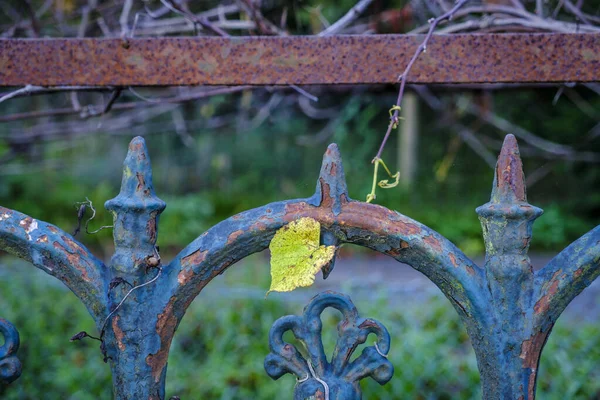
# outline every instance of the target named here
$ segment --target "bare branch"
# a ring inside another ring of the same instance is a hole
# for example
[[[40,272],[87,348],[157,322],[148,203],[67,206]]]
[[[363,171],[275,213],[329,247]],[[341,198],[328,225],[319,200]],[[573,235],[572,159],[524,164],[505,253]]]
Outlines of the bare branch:
[[[177,96],[157,99],[153,99],[149,102],[147,101],[131,102],[116,104],[112,105],[112,110],[128,110],[136,108],[146,107],[150,104],[165,103],[178,103],[191,101],[212,96],[233,93],[254,88],[248,85],[243,86],[227,87],[200,91],[184,96]],[[79,114],[80,112],[71,108],[37,111],[14,114],[4,116],[0,116],[0,122],[5,122],[23,119],[36,118],[61,115]],[[105,107],[100,108],[88,106],[86,112],[81,115],[82,119],[102,115],[102,111]],[[73,90],[72,86],[61,90]]]
[[[334,23],[318,34],[318,36],[325,36],[334,34],[338,33],[349,25],[361,15],[369,7],[373,0],[360,0],[357,4],[350,9],[346,14]]]
[[[119,17],[119,21],[121,28],[121,38],[125,38],[129,36],[130,35],[130,31],[128,23],[130,13],[133,6],[133,0],[125,0],[120,18]]]
[[[22,88],[6,94],[0,96],[0,103],[10,99],[20,97],[38,94],[55,92],[68,91],[102,91],[111,90],[112,88],[105,87],[91,86],[62,86],[46,87],[30,85],[26,85],[26,86]]]

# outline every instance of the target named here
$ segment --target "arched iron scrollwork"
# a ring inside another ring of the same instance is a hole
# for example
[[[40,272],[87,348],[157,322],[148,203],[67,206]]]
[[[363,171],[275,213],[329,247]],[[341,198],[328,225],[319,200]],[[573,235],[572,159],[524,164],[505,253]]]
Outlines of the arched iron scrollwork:
[[[13,325],[8,321],[6,319],[0,318],[0,333],[4,338],[4,344],[0,348],[0,383],[8,384],[14,381],[21,375],[22,367],[20,360],[16,356],[20,343],[19,333]]]
[[[359,380],[369,376],[382,385],[388,382],[393,376],[394,368],[387,358],[390,348],[390,336],[386,328],[377,320],[360,318],[356,308],[347,295],[331,292],[323,292],[314,297],[305,308],[302,316],[286,316],[279,319],[273,324],[269,336],[271,353],[265,358],[265,370],[270,377],[277,379],[287,373],[296,375],[298,382],[294,392],[294,400],[304,400],[311,397],[329,400],[361,400]],[[342,319],[338,325],[338,338],[330,364],[325,354],[321,336],[322,326],[320,315],[329,306],[342,312]],[[377,339],[373,346],[369,346],[353,361],[349,361],[358,345],[363,344],[371,333],[376,335]],[[306,358],[294,345],[283,342],[283,334],[290,330],[305,348]]]
[[[95,321],[102,340],[103,357],[111,366],[115,399],[165,399],[165,382],[170,345],[176,329],[191,302],[213,278],[244,257],[267,248],[275,232],[287,223],[302,217],[311,217],[321,224],[323,241],[328,245],[357,244],[383,253],[420,271],[439,287],[457,311],[466,327],[477,357],[485,399],[534,399],[538,365],[542,350],[554,323],[567,305],[600,274],[600,226],[590,231],[560,253],[542,269],[534,272],[527,256],[533,223],[542,211],[527,203],[523,171],[516,140],[511,134],[505,140],[497,163],[490,202],[477,209],[482,224],[486,246],[486,261],[483,267],[478,266],[449,241],[433,230],[395,211],[349,198],[341,158],[336,145],[330,145],[325,154],[315,194],[308,198],[276,202],[238,214],[210,228],[180,252],[171,262],[163,264],[157,251],[158,221],[165,204],[154,193],[150,161],[144,140],[139,137],[132,139],[123,168],[123,179],[119,195],[105,204],[113,215],[115,254],[106,266],[70,235],[57,227],[13,210],[0,207],[0,248],[24,259],[65,283],[85,305]],[[131,292],[126,285],[112,285],[119,280],[128,282],[137,289]],[[331,273],[332,264],[324,273]]]

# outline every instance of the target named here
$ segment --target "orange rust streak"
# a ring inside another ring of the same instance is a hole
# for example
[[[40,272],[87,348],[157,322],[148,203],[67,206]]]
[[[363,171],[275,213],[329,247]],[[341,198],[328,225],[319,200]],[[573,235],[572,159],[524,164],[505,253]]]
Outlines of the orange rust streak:
[[[433,236],[429,235],[422,239],[426,244],[430,246],[435,252],[440,253],[441,253],[442,249],[442,247],[438,239],[437,239]]]
[[[244,233],[244,231],[242,230],[237,230],[233,232],[228,236],[227,245],[229,245],[236,241],[238,237]]]
[[[196,265],[197,265],[203,262],[208,252],[207,250],[203,251],[199,249],[184,258],[182,258],[181,263],[182,267],[190,267]]]
[[[136,172],[136,177],[138,181],[138,185],[137,186],[136,191],[140,191],[144,188],[145,184],[145,180],[143,175],[142,174],[138,172],[137,174]]]
[[[449,253],[449,257],[451,262],[454,267],[458,267],[455,255],[453,253]]]
[[[418,235],[422,234],[421,228],[417,225],[411,222],[398,220],[399,214],[380,206],[367,204],[359,202],[350,201],[342,206],[341,212],[336,219],[331,210],[323,204],[319,207],[314,207],[304,202],[293,203],[286,205],[285,212],[283,217],[286,222],[290,222],[301,217],[310,217],[315,219],[326,225],[331,225],[336,222],[343,226],[345,225],[360,228],[384,235],[397,234],[405,236]]]
[[[178,275],[178,281],[179,285],[185,285],[194,275],[193,269],[191,268],[184,268]]]
[[[156,326],[156,331],[160,338],[161,343],[160,348],[157,353],[151,354],[146,357],[146,363],[150,366],[154,380],[158,383],[163,371],[166,366],[168,358],[170,346],[177,323],[177,319],[173,311],[173,306],[177,298],[172,296],[163,313],[159,314]]]
[[[523,368],[527,368],[531,370],[531,373],[529,377],[527,390],[529,399],[534,399],[535,384],[540,357],[550,331],[550,329],[545,332],[541,331],[536,333],[530,339],[526,340],[522,343],[520,357],[523,361]]]
[[[124,337],[124,333],[122,329],[120,328],[118,324],[120,319],[120,315],[116,315],[113,319],[111,324],[117,343],[117,345],[120,351],[125,351],[126,347],[126,346],[123,342]]]
[[[82,279],[87,282],[90,282],[86,269],[81,266],[82,260],[78,254],[73,254],[66,248],[58,242],[54,242],[53,245],[56,249],[60,250],[64,253],[68,260],[71,266],[75,267],[81,274]]]
[[[553,296],[557,293],[559,284],[558,276],[562,271],[558,269],[550,280],[550,285],[545,295],[540,298],[536,303],[534,307],[534,312],[537,314],[545,313],[549,309],[551,300]]]
[[[65,236],[61,237],[67,246],[70,252],[73,253],[79,252],[80,253],[85,253],[84,249],[76,242]]]

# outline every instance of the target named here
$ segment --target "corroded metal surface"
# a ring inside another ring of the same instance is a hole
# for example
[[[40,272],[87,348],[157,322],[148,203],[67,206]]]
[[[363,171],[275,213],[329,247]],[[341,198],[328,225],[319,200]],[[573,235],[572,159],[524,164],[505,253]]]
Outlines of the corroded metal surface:
[[[0,208],[0,248],[23,258],[64,282],[86,305],[97,323],[105,359],[112,367],[115,399],[164,399],[168,353],[174,333],[191,302],[213,278],[244,257],[267,248],[275,232],[284,225],[301,217],[312,217],[321,224],[323,241],[330,245],[353,243],[384,253],[420,271],[439,287],[452,304],[465,324],[476,353],[481,374],[484,399],[534,399],[538,364],[543,347],[555,322],[568,303],[600,274],[600,227],[595,228],[563,251],[543,269],[533,273],[527,254],[533,223],[542,210],[528,204],[521,161],[515,138],[510,134],[505,141],[497,164],[490,202],[478,208],[486,245],[486,262],[483,268],[476,265],[449,241],[429,228],[399,213],[380,206],[349,199],[340,155],[335,145],[330,145],[325,154],[315,194],[309,198],[277,202],[238,214],[212,227],[184,249],[169,263],[163,264],[157,249],[158,217],[166,205],[154,194],[149,156],[143,138],[134,138],[124,164],[121,193],[105,204],[114,216],[115,255],[106,267],[78,242],[59,228],[9,209]],[[116,282],[127,282],[138,289],[130,293],[129,286]],[[310,387],[320,392],[317,384]]]
[[[21,375],[22,367],[20,362],[16,355],[20,344],[20,340],[18,332],[10,322],[0,317],[0,334],[3,338],[4,344],[0,348],[0,383],[7,384],[15,380]]]
[[[348,296],[332,292],[323,292],[314,297],[305,308],[302,316],[286,316],[279,319],[273,324],[269,335],[270,353],[265,360],[265,370],[270,377],[277,379],[288,373],[295,375],[298,381],[294,391],[294,400],[303,400],[322,393],[325,398],[332,400],[358,400],[362,399],[359,381],[367,377],[371,377],[382,385],[388,382],[393,375],[394,368],[387,358],[390,348],[390,336],[386,328],[376,320],[362,318]],[[322,326],[320,315],[329,306],[341,312],[342,318],[338,325],[338,338],[330,363],[325,354],[321,334]],[[371,332],[378,337],[373,346],[365,347],[361,354],[351,362],[351,358],[358,345],[363,344]],[[283,335],[289,330],[305,347],[307,358],[292,344],[284,342]]]
[[[422,40],[422,35],[365,35],[358,36],[305,37],[170,38],[130,39],[64,39],[0,40],[0,86],[39,85],[44,86],[67,85],[129,86],[144,85],[243,85],[394,83]],[[408,83],[579,82],[600,81],[600,34],[537,34],[436,35],[432,38],[426,52],[419,57],[408,77]]]

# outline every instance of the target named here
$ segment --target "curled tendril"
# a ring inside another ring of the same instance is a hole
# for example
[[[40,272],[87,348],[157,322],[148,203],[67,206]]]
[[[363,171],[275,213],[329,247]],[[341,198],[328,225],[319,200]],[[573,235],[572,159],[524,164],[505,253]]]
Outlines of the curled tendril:
[[[395,187],[399,184],[400,172],[398,171],[393,175],[384,162],[381,158],[377,157],[373,159],[374,167],[374,172],[373,179],[372,188],[371,192],[367,195],[366,202],[369,203],[376,199],[376,187],[378,186],[381,188],[386,189]],[[377,178],[378,170],[380,164],[381,164],[389,176],[391,178],[395,180],[390,184],[388,179],[380,180],[382,181],[377,182]]]

